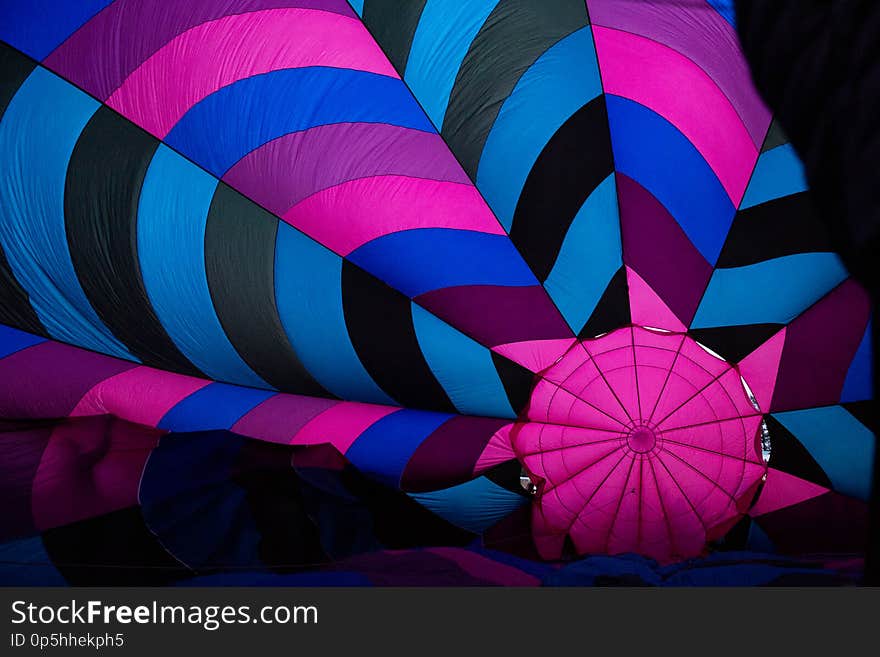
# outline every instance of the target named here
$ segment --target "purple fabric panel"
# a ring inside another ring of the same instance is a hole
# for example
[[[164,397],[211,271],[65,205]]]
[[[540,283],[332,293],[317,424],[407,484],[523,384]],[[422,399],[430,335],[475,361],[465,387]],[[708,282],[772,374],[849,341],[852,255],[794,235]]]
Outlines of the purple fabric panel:
[[[38,529],[43,530],[106,514],[113,511],[137,505],[139,485],[144,465],[163,432],[149,427],[124,421],[109,415],[73,418],[57,424],[44,453],[33,483],[32,506],[34,521]]]
[[[800,555],[807,554],[859,554],[864,552],[869,531],[869,506],[862,501],[833,492],[760,516],[753,520],[767,535],[778,552]]]
[[[553,304],[542,286],[503,286],[478,285],[442,288],[420,295],[414,301],[486,347],[528,340],[573,338],[572,331]]]
[[[745,58],[740,53],[739,41],[734,28],[708,4],[697,1],[680,3],[648,0],[636,2],[616,0],[587,0],[592,24],[626,31],[646,37],[665,45],[688,57],[703,69],[726,95],[742,119],[756,147],[760,148],[771,120],[771,114],[754,88]]]
[[[44,60],[46,66],[102,100],[106,100],[131,72],[166,43],[176,36],[197,25],[229,15],[267,9],[293,7],[321,9],[348,16],[355,16],[346,0],[194,0],[158,2],[151,0],[116,0],[72,35]]]
[[[426,491],[449,487],[472,479],[474,468],[484,448],[495,432],[503,426],[511,423],[507,420],[473,417],[455,417],[443,424],[423,441],[410,459],[401,478],[401,489],[409,491]]]
[[[226,182],[276,214],[282,215],[296,203],[316,192],[350,180],[379,175],[399,175],[463,183],[470,182],[439,135],[386,124],[362,123],[341,123],[320,126],[304,131],[285,135],[251,152],[231,168],[223,177]]]
[[[344,560],[329,568],[333,570],[358,572],[366,575],[375,586],[484,586],[495,584],[491,580],[480,578],[466,572],[454,561],[423,550],[409,550],[407,551],[384,551],[361,555]]]
[[[690,241],[680,226],[658,200],[638,183],[618,172],[617,179],[624,262],[639,274],[684,324],[688,325],[693,317],[712,272],[712,267]]]
[[[0,421],[0,450],[4,456],[0,460],[0,497],[3,501],[3,521],[0,525],[0,542],[33,533],[35,528],[32,512],[31,499],[32,484],[52,431],[52,425],[41,423],[18,423],[18,426],[6,426]]]
[[[870,313],[870,302],[863,288],[851,279],[843,283],[793,321],[788,326],[771,407],[772,411],[801,409],[837,403],[850,365],[862,339]]]
[[[253,438],[287,444],[302,427],[319,414],[340,403],[333,400],[285,394],[278,394],[266,400],[246,414],[233,425],[231,431]]]
[[[86,393],[98,383],[117,374],[140,366],[135,363],[109,357],[56,342],[49,341],[20,351],[0,360],[0,416],[11,418],[55,418],[67,416]]]

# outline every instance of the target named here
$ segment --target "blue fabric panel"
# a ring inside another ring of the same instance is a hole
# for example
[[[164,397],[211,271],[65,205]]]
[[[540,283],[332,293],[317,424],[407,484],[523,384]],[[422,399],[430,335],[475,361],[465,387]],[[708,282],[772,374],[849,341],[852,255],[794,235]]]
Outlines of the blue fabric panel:
[[[700,153],[687,138],[665,119],[639,103],[613,95],[606,95],[616,169],[639,183],[655,196],[677,221],[693,244],[712,265],[716,262],[735,214],[735,209],[721,183]]]
[[[466,285],[532,286],[539,283],[506,235],[495,235],[473,231],[439,228],[428,228],[396,232],[374,239],[348,255],[348,259],[412,298],[424,293],[441,288]]]
[[[522,76],[501,108],[486,141],[477,171],[476,182],[481,192],[506,230],[510,230],[516,205],[528,175],[545,145],[570,116],[601,93],[601,82],[590,28],[586,27],[571,34],[558,42],[537,59]]]
[[[3,0],[0,4],[0,39],[6,42],[35,59],[41,60],[47,56],[59,45],[91,18],[112,2],[112,0]]]
[[[763,323],[787,323],[849,276],[839,257],[832,253],[804,253],[786,256],[743,267],[718,269],[714,272],[691,326],[695,328]]]
[[[256,148],[283,135],[322,125],[344,122],[379,122],[426,131],[435,131],[401,80],[368,72],[324,67],[279,70],[243,79],[208,96],[188,110],[166,137],[166,143],[220,177],[237,161]]]
[[[364,0],[349,0],[349,3],[357,14],[362,17],[363,11]]]
[[[270,391],[229,385],[215,382],[193,393],[168,410],[158,424],[159,428],[177,432],[201,431],[219,429],[229,429],[243,416],[264,401],[275,394]]]
[[[443,413],[403,409],[384,417],[364,431],[346,452],[346,457],[362,472],[393,488],[399,488],[400,478],[407,463],[420,444],[434,431],[453,416]]]
[[[587,322],[611,279],[622,265],[622,250],[616,186],[613,173],[596,188],[584,203],[576,215],[567,233],[554,266],[543,285],[576,335]]]
[[[195,568],[206,566],[246,566],[259,562],[259,547],[261,536],[247,500],[247,492],[235,482],[231,475],[242,447],[247,439],[230,433],[205,431],[201,433],[167,434],[160,441],[159,446],[152,451],[144,469],[139,490],[139,499],[146,524],[171,554],[186,565]]]
[[[747,547],[751,550],[772,553],[777,551],[771,540],[764,530],[753,520],[750,525],[747,540]]]
[[[841,406],[830,406],[819,408],[773,414],[804,446],[828,476],[837,492],[867,501],[870,497],[875,439],[873,433]]]
[[[777,198],[805,191],[808,189],[803,167],[791,144],[784,144],[761,154],[741,204],[741,209],[745,209]]]
[[[724,19],[733,26],[736,27],[735,14],[735,10],[733,0],[707,0],[708,4],[715,8]]]
[[[272,572],[230,572],[213,575],[201,576],[175,583],[176,587],[227,587],[231,586],[264,587],[269,586],[290,587],[294,586],[301,587],[322,586],[359,587],[374,586],[366,574],[354,572],[320,570],[313,572],[304,572],[292,574],[280,574]]]
[[[139,201],[137,229],[137,247],[142,278],[152,306],[166,331],[183,354],[209,377],[237,384],[267,388],[271,387],[244,362],[223,331],[211,298],[205,268],[204,236],[207,217],[217,180],[165,146],[160,145],[146,174]],[[169,253],[174,253],[174,261],[169,261]]]
[[[0,359],[23,349],[45,342],[45,338],[22,331],[6,325],[0,324]]]
[[[511,418],[516,417],[494,364],[489,350],[419,306],[412,304],[412,314],[415,331],[422,352],[432,372],[446,392],[458,411],[467,414]]]
[[[459,0],[427,0],[413,38],[404,76],[405,80],[435,126],[442,126],[451,93],[457,74],[473,40],[499,0],[472,0],[466,3]]]
[[[480,477],[471,481],[446,489],[424,493],[414,493],[409,495],[430,510],[454,525],[475,533],[481,533],[530,500],[524,497],[499,486],[486,477]]]
[[[873,398],[872,339],[872,326],[869,322],[864,336],[858,348],[848,371],[842,391],[840,401],[847,402],[866,400]]]
[[[98,107],[97,102],[45,69],[37,68],[26,80],[10,103],[0,123],[0,241],[13,274],[29,296],[31,305],[48,333],[55,339],[121,358],[136,360],[100,320],[83,292],[72,263],[65,230],[64,199],[67,166],[80,133]]]
[[[305,367],[322,386],[340,398],[391,405],[397,405],[369,375],[357,355],[350,338],[344,316],[341,285],[342,259],[289,225],[280,221],[276,243],[275,282],[276,304],[285,332]]]
[[[46,551],[40,536],[33,536],[0,544],[0,580],[4,587],[17,586],[67,586],[68,582],[59,572],[52,563],[52,559]]]

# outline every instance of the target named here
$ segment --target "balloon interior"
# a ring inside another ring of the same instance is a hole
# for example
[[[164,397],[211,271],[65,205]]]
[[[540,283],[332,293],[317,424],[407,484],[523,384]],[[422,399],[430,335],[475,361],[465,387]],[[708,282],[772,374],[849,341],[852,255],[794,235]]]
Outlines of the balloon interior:
[[[870,302],[839,259],[814,209],[799,158],[755,90],[738,42],[730,1],[531,0],[249,0],[162,2],[147,0],[6,2],[0,10],[0,494],[0,578],[18,583],[171,583],[183,581],[381,584],[745,583],[854,580],[864,557],[873,458]]]

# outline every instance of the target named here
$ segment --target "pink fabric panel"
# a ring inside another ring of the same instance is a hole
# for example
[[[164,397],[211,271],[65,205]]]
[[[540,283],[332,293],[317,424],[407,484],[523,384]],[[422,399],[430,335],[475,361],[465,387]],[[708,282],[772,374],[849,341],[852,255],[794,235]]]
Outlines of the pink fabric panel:
[[[322,66],[361,70],[394,77],[399,77],[390,63],[359,20],[324,11],[298,8],[283,8],[227,16],[195,27],[174,38],[133,71],[107,101],[109,105],[159,138],[165,137],[188,109],[210,94],[241,79],[281,69]]]
[[[578,514],[571,528],[570,537],[580,552],[607,552],[610,531],[623,495],[627,490],[625,486],[630,470],[635,462],[615,452],[597,463],[584,472],[586,476],[574,478],[575,486],[566,489],[565,484],[556,489],[560,500],[570,509],[584,508],[582,512]]]
[[[234,424],[231,430],[245,436],[282,444],[288,444],[293,436],[307,423],[319,414],[340,403],[335,400],[284,394],[278,394],[267,399],[247,413]]]
[[[680,332],[684,332],[687,328],[676,316],[645,281],[633,270],[627,267],[626,271],[632,320],[634,324]]]
[[[756,415],[758,411],[752,406],[747,397],[737,370],[731,369],[720,377],[701,389],[690,394],[682,401],[678,402],[677,408],[664,415],[657,414],[654,420],[659,428],[666,430],[673,428],[695,425],[701,426],[731,418]]]
[[[778,470],[770,468],[767,473],[767,479],[759,497],[754,506],[749,511],[750,516],[757,517],[780,509],[800,503],[827,493],[829,489]]]
[[[670,377],[670,371],[678,355],[679,348],[685,339],[685,335],[678,335],[671,341],[668,335],[658,335],[643,329],[635,328],[635,357],[638,389],[641,411],[641,417],[645,419],[652,418],[660,397],[666,386]],[[657,344],[658,337],[662,339],[661,343]]]
[[[669,48],[643,37],[617,30],[594,26],[593,30],[605,92],[631,99],[655,111],[676,126],[694,145],[717,175],[734,205],[738,207],[759,153],[738,113],[716,83],[694,62]]]
[[[574,343],[575,339],[559,339],[557,340],[534,340],[503,344],[492,348],[493,351],[525,367],[532,372],[538,373],[555,363]]]
[[[620,410],[619,406],[612,406],[613,400],[604,385],[599,387],[610,399],[607,405],[597,403],[592,399],[588,402],[578,398],[568,391],[549,381],[541,380],[536,385],[531,398],[527,414],[529,420],[535,422],[578,425],[578,426],[615,431],[620,431],[626,424],[627,420]],[[612,412],[608,411],[610,405]]]
[[[770,111],[763,103],[754,88],[746,60],[742,55],[736,30],[704,0],[689,2],[598,0],[587,0],[588,10],[593,25],[613,28],[645,37],[668,46],[699,65],[726,94],[748,128],[755,146],[761,146],[771,120]]]
[[[642,464],[640,479],[641,487],[641,502],[642,506],[640,526],[640,532],[637,545],[641,554],[664,555],[674,554],[676,550],[673,544],[670,525],[667,519],[652,460]]]
[[[646,464],[645,460],[633,461],[627,473],[627,477],[621,491],[616,514],[613,518],[607,539],[607,551],[613,554],[632,550],[632,546],[639,544],[639,538],[644,524],[641,510],[642,482]],[[648,529],[649,533],[657,530],[656,526]]]
[[[720,484],[715,482],[710,475],[704,475],[697,469],[672,451],[665,450],[662,456],[657,459],[674,481],[685,501],[701,519],[706,527],[725,522],[732,517],[736,517],[737,511],[731,493]]]
[[[698,343],[693,340],[686,340],[682,347],[680,356],[687,362],[693,363],[709,375],[713,377],[723,374],[726,370],[730,369],[731,365],[721,358],[710,353]]]
[[[260,146],[243,157],[224,174],[223,180],[267,209],[280,216],[297,203],[319,191],[347,181],[378,175],[401,175],[464,183],[469,180],[439,134],[380,123],[345,122],[322,125],[283,135]]]
[[[514,424],[509,424],[504,426],[494,434],[486,445],[475,464],[473,472],[475,476],[499,464],[516,457],[511,444],[511,435],[514,431]]]
[[[759,433],[762,417],[756,412],[749,416],[739,417],[704,425],[668,428],[662,431],[663,447],[678,451],[674,452],[680,455],[687,453],[686,460],[693,459],[693,463],[717,459],[731,459],[736,462],[746,460],[760,465],[762,458],[760,447]]]
[[[533,462],[540,460],[540,470],[536,471],[537,476],[543,476],[547,481],[547,489],[556,490],[567,509],[576,513],[580,507],[594,492],[599,483],[596,472],[604,472],[603,467],[619,460],[623,455],[618,437],[600,436],[594,434],[594,442],[581,445],[575,444],[553,451],[549,451],[527,458]],[[608,481],[603,486],[614,484]]]
[[[755,462],[755,454],[750,455],[750,461],[739,458],[725,456],[699,449],[687,447],[664,440],[664,453],[662,458],[672,469],[672,465],[681,466],[680,472],[690,480],[695,479],[706,484],[705,497],[691,500],[708,524],[713,525],[724,522],[725,518],[715,518],[712,514],[732,503],[737,513],[744,512],[746,508],[739,508],[736,503],[741,493],[760,481],[766,471],[762,462]],[[748,505],[752,499],[745,499],[742,504]],[[699,505],[704,503],[708,506],[704,510]]]
[[[532,505],[532,529],[533,541],[538,552],[541,557],[546,560],[554,560],[559,559],[563,552],[565,543],[565,534],[560,533],[555,529],[555,525],[546,518],[544,514],[544,507],[537,503]]]
[[[400,408],[355,402],[341,402],[318,415],[299,430],[290,440],[290,444],[305,445],[328,443],[334,446],[340,453],[345,454],[349,448],[366,429],[384,417],[400,410]]]
[[[33,482],[32,495],[32,511],[36,527],[41,530],[68,524],[138,504],[138,488],[143,467],[151,451],[155,447],[162,432],[152,429],[127,425],[108,417],[94,417],[64,422],[54,429],[44,452]]]
[[[284,214],[283,219],[343,256],[375,238],[399,231],[421,228],[454,228],[503,235],[504,231],[473,185],[400,176],[377,176],[347,182],[319,192],[298,203]]]
[[[680,486],[662,461],[656,459],[651,461],[652,474],[655,478],[662,501],[662,509],[671,537],[671,544],[673,548],[671,555],[664,555],[661,561],[676,560],[676,555],[698,555],[706,551],[706,530],[703,522],[685,496]]]
[[[742,375],[755,397],[760,408],[764,410],[769,410],[771,405],[783,349],[785,343],[786,329],[783,328],[739,363],[738,367]]]
[[[92,388],[80,401],[70,415],[79,416],[111,414],[131,422],[154,427],[170,409],[185,398],[211,383],[207,380],[159,370],[144,366],[140,366],[116,375],[103,381]]]
[[[603,375],[602,382],[611,390],[613,395],[624,407],[629,420],[637,419],[642,415],[640,399],[636,382],[635,362],[633,346],[634,340],[634,328],[628,327],[617,332],[622,339],[624,345],[617,347],[609,344],[610,349],[602,352],[595,347],[590,347],[594,361]]]
[[[705,399],[704,391],[713,385],[720,373],[716,373],[714,359],[699,348],[691,345],[690,341],[686,341],[676,359],[667,384],[664,389],[652,418],[655,423],[662,424],[666,418],[679,411],[683,406],[691,404],[695,399]],[[731,368],[728,364],[721,363],[722,372]]]
[[[570,424],[574,416],[565,410],[572,407],[569,397],[576,397],[584,401],[575,405],[576,413],[581,414],[587,410],[583,406],[589,406],[614,419],[619,423],[626,424],[630,419],[629,415],[607,381],[606,374],[597,368],[597,363],[581,346],[573,349],[556,365],[542,374],[543,378],[554,384],[567,394],[558,393],[551,408],[551,414],[546,420]],[[607,426],[603,423],[598,425],[594,424],[587,424],[579,426]]]
[[[709,541],[724,534],[746,511],[766,471],[759,439],[761,416],[748,399],[737,369],[710,353],[684,334],[628,326],[578,345],[544,373],[530,400],[527,424],[519,424],[511,436],[515,453],[539,487],[533,515],[534,540],[543,557],[559,558],[559,537],[569,536],[579,553],[618,553],[636,551],[664,562],[700,555]],[[619,397],[632,417],[617,418],[601,412],[615,405]],[[652,417],[653,402],[659,399],[659,412]]]

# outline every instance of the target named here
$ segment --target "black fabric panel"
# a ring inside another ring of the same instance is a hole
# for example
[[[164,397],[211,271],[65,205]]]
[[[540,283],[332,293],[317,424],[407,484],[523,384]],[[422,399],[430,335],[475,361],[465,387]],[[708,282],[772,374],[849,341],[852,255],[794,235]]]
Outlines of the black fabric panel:
[[[474,179],[485,142],[503,103],[510,94],[521,76],[543,53],[562,38],[588,24],[585,2],[581,0],[508,0],[496,6],[472,42],[457,74],[443,122],[441,133],[469,176]]]
[[[792,254],[833,250],[826,228],[818,219],[809,192],[801,192],[779,198],[739,211],[735,217],[716,265],[718,267],[738,267]]]
[[[278,572],[286,572],[305,566],[327,561],[328,557],[321,544],[319,531],[310,517],[300,488],[308,484],[301,482],[297,471],[291,467],[291,448],[286,445],[280,445],[257,441],[244,441],[232,479],[245,491],[245,499],[255,526],[260,535],[258,550],[261,561]]]
[[[177,561],[161,546],[157,538],[146,526],[139,507],[132,507],[42,532],[42,540],[46,551],[56,568],[71,585],[79,586],[163,586],[194,575]]]
[[[877,117],[880,110],[880,61],[877,36],[880,31],[880,4],[869,0],[830,2],[798,0],[742,0],[737,2],[737,31],[757,89],[785,131],[804,163],[806,176],[821,217],[850,272],[867,287],[876,300],[880,286],[880,205],[877,198],[878,179],[876,163],[880,158],[880,133],[877,129]]]
[[[765,419],[767,423],[770,438],[771,448],[769,467],[779,470],[827,488],[832,489],[832,484],[826,473],[794,435],[772,416],[768,415]]]
[[[435,514],[406,494],[374,482],[349,465],[343,472],[340,480],[346,488],[370,514],[374,536],[385,549],[422,548],[426,546],[466,546],[478,538],[470,531],[460,528]],[[343,525],[345,521],[329,523],[333,527]],[[350,516],[345,520],[350,522]]]
[[[631,323],[631,316],[625,267],[621,267],[612,278],[588,320],[579,333],[579,339],[588,339],[613,330]]]
[[[877,400],[872,399],[855,402],[845,403],[841,405],[860,422],[866,427],[876,434],[880,431],[880,426]],[[875,479],[875,481],[880,481],[880,479]]]
[[[236,349],[248,365],[268,383],[283,392],[317,396],[334,397],[314,380],[299,360],[283,328],[276,306],[274,280],[275,249],[278,219],[221,181],[216,190],[208,214],[205,236],[205,263],[209,289],[220,323]]]
[[[773,120],[763,143],[761,150],[762,153],[771,150],[776,147],[785,144],[789,141],[778,121]]]
[[[729,362],[739,362],[784,327],[778,324],[753,324],[736,326],[707,328],[703,329],[691,329],[687,332],[694,340],[708,347],[723,357]]]
[[[599,96],[581,108],[564,123],[545,146],[528,176],[517,204],[510,233],[510,237],[540,281],[546,280],[558,256],[559,250],[573,219],[584,202],[597,186],[611,174],[614,166],[604,96]]]
[[[511,459],[493,467],[484,473],[485,477],[497,485],[509,491],[527,498],[532,498],[524,489],[521,484],[520,478],[523,472],[522,464],[516,459]]]
[[[514,412],[519,414],[525,409],[534,386],[535,375],[524,367],[498,354],[491,352],[493,363],[505,390],[508,399]]]
[[[344,315],[352,343],[359,358],[370,375],[384,391],[401,404],[407,407],[455,412],[455,408],[444,390],[434,376],[421,351],[413,324],[410,300],[378,279],[344,259],[342,271],[342,291]]]
[[[752,523],[752,519],[748,516],[743,516],[724,536],[723,538],[712,545],[713,549],[721,551],[744,551],[748,549],[748,538]]]
[[[0,247],[0,322],[39,335],[47,335],[37,315],[30,304],[27,293],[18,282],[9,266],[5,253]],[[34,62],[14,49],[0,41],[0,121],[14,95],[36,66]]]
[[[5,324],[37,335],[48,336],[39,318],[30,304],[27,292],[21,287],[10,268],[2,247],[0,247],[0,324]]]
[[[102,105],[87,123],[73,151],[67,170],[64,203],[66,233],[72,261],[81,286],[100,319],[131,352],[144,363],[158,368],[195,375],[201,374],[174,345],[154,313],[142,281],[137,256],[136,227],[139,196],[145,175],[159,142],[153,137],[107,107]]]
[[[867,0],[848,2],[828,2],[796,0],[740,0],[736,2],[737,31],[757,89],[776,116],[803,161],[806,174],[820,216],[850,272],[866,287],[875,304],[880,294],[880,209],[876,163],[880,157],[880,133],[877,129],[877,117],[880,110],[880,59],[877,55],[877,35],[880,30],[880,4]],[[873,486],[871,544],[866,566],[866,583],[880,585],[880,486]],[[876,451],[874,472],[880,474],[880,451]],[[874,332],[879,328],[875,317]]]
[[[427,0],[412,0],[402,3],[398,0],[366,0],[363,7],[362,17],[363,21],[373,37],[382,48],[396,70],[403,76],[406,66],[414,35]]]
[[[17,91],[36,66],[35,62],[7,44],[0,42],[0,118],[4,114],[8,105]]]
[[[531,524],[532,505],[523,505],[504,517],[484,532],[482,538],[483,545],[487,548],[501,551],[537,562],[544,562],[543,558],[538,554],[532,537]]]

